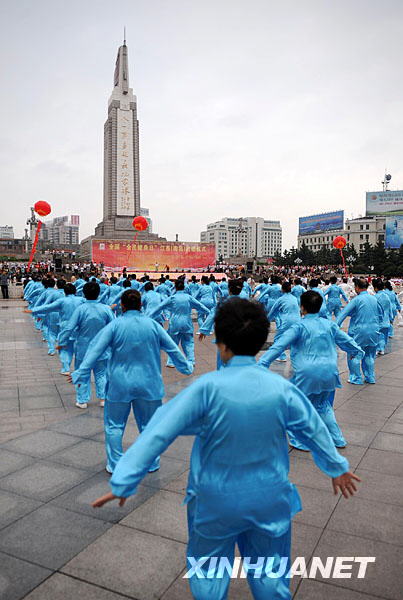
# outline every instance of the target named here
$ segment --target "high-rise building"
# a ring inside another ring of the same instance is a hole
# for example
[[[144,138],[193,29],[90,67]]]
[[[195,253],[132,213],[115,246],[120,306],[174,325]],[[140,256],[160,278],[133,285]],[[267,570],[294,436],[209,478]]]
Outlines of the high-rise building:
[[[46,245],[46,243],[54,247],[62,248],[79,244],[79,215],[71,215],[69,220],[69,216],[57,217],[49,221],[43,222],[40,232],[40,240],[44,243],[41,245]]]
[[[137,99],[129,85],[128,50],[125,40],[123,45],[119,47],[114,74],[114,87],[108,105],[108,116],[104,126],[104,183],[103,206],[103,221],[96,227],[95,236],[104,238],[119,239],[129,238],[133,235],[132,222],[134,216],[140,215],[139,147],[139,123],[137,117]]]
[[[14,239],[14,233],[13,226],[10,226],[6,225],[4,226],[0,226],[0,239]]]
[[[237,256],[243,256],[251,258],[256,258],[271,257],[282,250],[282,229],[279,221],[266,220],[259,217],[247,217],[245,218],[224,218],[221,220],[207,225],[207,230],[200,233],[200,241],[207,243],[215,243],[216,251],[216,260],[221,257],[226,258]]]

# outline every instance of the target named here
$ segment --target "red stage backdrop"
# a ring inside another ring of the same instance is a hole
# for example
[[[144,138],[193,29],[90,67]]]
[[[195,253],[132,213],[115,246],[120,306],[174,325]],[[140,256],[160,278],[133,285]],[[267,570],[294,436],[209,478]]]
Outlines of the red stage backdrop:
[[[171,271],[194,268],[205,268],[209,265],[215,265],[215,244],[184,242],[165,242],[114,240],[93,240],[92,242],[92,260],[96,263],[102,263],[107,267],[126,267],[130,270],[149,271],[155,271],[155,264],[159,263],[159,269],[164,270],[167,264]]]

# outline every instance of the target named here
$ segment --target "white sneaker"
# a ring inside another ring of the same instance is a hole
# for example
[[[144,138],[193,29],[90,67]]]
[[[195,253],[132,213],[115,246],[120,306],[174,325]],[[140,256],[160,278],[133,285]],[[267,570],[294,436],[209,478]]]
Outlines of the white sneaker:
[[[107,465],[106,464],[105,470],[107,473],[112,474],[113,472],[111,468]]]
[[[175,368],[175,366],[173,365],[168,365],[167,363],[166,367],[171,368]]]
[[[277,360],[275,361],[282,362],[287,362],[287,359],[284,359],[278,358],[274,360]]]
[[[100,404],[99,402],[100,407],[104,407],[105,406],[105,402],[104,400],[100,400]]]
[[[75,405],[77,408],[83,409],[87,409],[88,408],[88,404],[86,403],[82,403],[76,402]]]
[[[70,372],[68,371],[64,372],[61,372],[61,375],[65,376],[69,376],[70,374]]]

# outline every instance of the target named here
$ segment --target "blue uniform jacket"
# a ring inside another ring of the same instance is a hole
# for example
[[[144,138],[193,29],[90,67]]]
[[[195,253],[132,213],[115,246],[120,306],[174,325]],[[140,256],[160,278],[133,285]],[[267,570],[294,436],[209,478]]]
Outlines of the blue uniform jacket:
[[[166,299],[158,306],[148,313],[151,318],[155,318],[159,316],[164,309],[170,311],[169,324],[169,333],[174,335],[180,333],[193,333],[193,325],[191,316],[191,312],[193,308],[203,313],[208,314],[210,310],[185,291],[177,291],[174,295]]]
[[[338,327],[335,322],[320,317],[318,313],[305,315],[301,320],[290,327],[261,357],[258,364],[267,367],[287,348],[291,348],[290,357],[294,373],[292,382],[307,395],[320,393],[324,391],[332,391],[336,388],[341,387],[337,362],[337,352],[336,345],[351,355],[365,355],[355,341]]]
[[[103,329],[92,342],[79,369],[72,373],[73,383],[79,383],[87,379],[93,365],[109,350],[110,356],[107,369],[107,388],[106,397],[109,402],[130,402],[138,398],[145,400],[154,401],[162,399],[164,392],[163,380],[161,373],[161,362],[160,351],[164,350],[170,357],[177,369],[182,373],[187,375],[193,372],[193,364],[188,362],[172,339],[162,327],[152,319],[136,310],[128,310],[120,317],[116,318]]]
[[[343,308],[336,321],[340,327],[347,316],[351,316],[348,332],[354,339],[361,348],[377,346],[378,342],[381,325],[383,318],[383,312],[375,296],[371,296],[367,291],[363,291],[355,297]]]
[[[203,375],[173,399],[158,409],[140,436],[119,461],[111,479],[112,493],[122,498],[134,494],[156,456],[160,454],[180,435],[197,435],[191,455],[190,471],[186,497],[196,499],[194,525],[196,532],[205,537],[223,539],[257,527],[273,537],[282,536],[289,528],[291,517],[301,509],[299,494],[288,478],[289,460],[286,430],[290,431],[310,449],[317,466],[332,478],[348,471],[348,461],[338,454],[326,427],[311,403],[300,390],[282,377],[256,365],[254,356],[235,356],[227,363],[226,368]]]
[[[88,300],[76,308],[72,315],[59,334],[58,341],[60,346],[64,346],[72,336],[76,339],[75,355],[80,362],[84,357],[87,350],[98,333],[109,323],[114,319],[113,311],[107,306],[95,300]],[[103,359],[109,358],[107,354],[98,358]]]

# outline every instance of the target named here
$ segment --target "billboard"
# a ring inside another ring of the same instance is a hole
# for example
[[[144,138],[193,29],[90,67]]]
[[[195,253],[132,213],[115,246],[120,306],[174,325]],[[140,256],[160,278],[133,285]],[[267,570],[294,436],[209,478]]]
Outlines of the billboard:
[[[165,270],[167,265],[170,271],[192,269],[203,269],[215,264],[215,244],[211,244],[188,242],[166,242],[118,240],[92,239],[92,260],[96,263],[103,263],[105,267],[125,267],[129,270],[148,271]]]
[[[343,210],[304,217],[299,217],[299,235],[319,233],[326,231],[341,230],[344,228],[344,211]]]
[[[382,216],[395,215],[403,215],[403,190],[397,191],[389,191],[374,192],[366,192],[366,216],[378,215]]]
[[[386,217],[385,236],[385,248],[395,248],[400,249],[401,245],[403,245],[403,215],[398,215],[394,216],[390,216]]]

